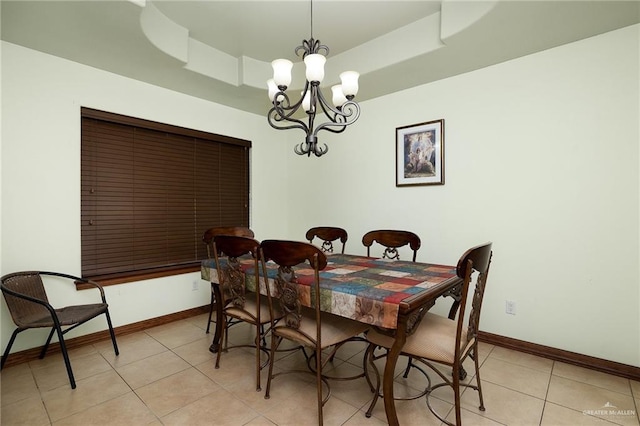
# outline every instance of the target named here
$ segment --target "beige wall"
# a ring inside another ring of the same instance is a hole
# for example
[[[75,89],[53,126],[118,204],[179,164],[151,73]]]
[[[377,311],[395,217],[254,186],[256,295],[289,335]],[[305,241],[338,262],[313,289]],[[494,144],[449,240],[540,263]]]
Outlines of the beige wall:
[[[480,325],[482,330],[531,342],[640,366],[640,308],[638,247],[639,80],[639,26],[635,26],[364,103],[360,119],[342,135],[320,134],[321,141],[329,144],[329,153],[320,159],[291,158],[291,177],[316,176],[315,183],[298,178],[290,186],[296,202],[296,215],[292,217],[292,234],[302,236],[305,229],[314,224],[336,224],[350,231],[347,252],[365,253],[360,240],[365,231],[376,228],[410,229],[420,235],[423,241],[418,260],[453,264],[467,247],[491,240],[494,244],[494,258]],[[395,188],[395,127],[445,118],[445,186]],[[505,314],[505,299],[516,301],[516,316]]]
[[[273,168],[272,164],[279,162],[286,146],[270,132],[265,118],[215,104],[3,42],[2,47],[2,212],[1,218],[2,256],[0,269],[2,274],[18,270],[56,270],[80,275],[80,107],[83,106],[250,140],[254,142],[251,154],[252,225],[261,229],[269,228],[276,235],[286,234],[288,210],[281,204],[268,204],[268,190],[284,181],[285,167]],[[198,273],[107,287],[106,291],[115,327],[209,304],[209,284],[201,280]],[[54,304],[70,304],[94,299],[97,295],[58,287],[50,296]],[[30,331],[22,334],[14,346],[16,351],[42,344],[47,334]],[[13,326],[3,300],[1,315],[2,348],[6,347]],[[92,332],[105,327],[104,321],[96,320],[74,331],[74,335]],[[281,221],[270,220],[262,211],[282,217]],[[199,282],[199,291],[192,291],[193,280]]]
[[[276,237],[303,239],[307,227],[323,224],[344,226],[350,233],[347,252],[362,253],[361,234],[372,228],[410,228],[424,239],[418,260],[452,264],[468,246],[490,240],[494,242],[494,259],[480,327],[486,331],[640,367],[639,214],[639,25],[364,103],[360,120],[341,135],[320,133],[320,140],[330,145],[330,152],[320,159],[295,156],[292,145],[303,140],[301,132],[278,132],[269,128],[264,117],[241,112],[8,44],[2,43],[2,248],[1,273],[24,269],[53,269],[76,273],[80,271],[79,182],[79,107],[85,106],[252,140],[252,226],[260,239]],[[191,284],[198,273],[106,288],[116,326],[206,304],[209,298],[207,284],[200,281],[200,292],[191,292]],[[445,118],[446,185],[433,187],[395,188],[395,127]],[[15,351],[38,345],[43,338],[33,331],[17,340]],[[3,303],[1,337],[3,349],[13,328]],[[87,300],[86,292],[56,292],[59,301]],[[518,314],[511,316],[504,312],[505,299],[516,301]],[[103,327],[98,321],[80,332],[87,333]]]

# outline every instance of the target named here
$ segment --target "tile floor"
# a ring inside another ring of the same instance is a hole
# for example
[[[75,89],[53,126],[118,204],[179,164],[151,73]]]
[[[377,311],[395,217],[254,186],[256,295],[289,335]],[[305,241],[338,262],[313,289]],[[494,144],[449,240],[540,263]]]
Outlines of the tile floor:
[[[109,340],[74,350],[70,354],[78,388],[71,390],[61,356],[57,354],[38,361],[6,368],[1,373],[1,425],[8,425],[222,425],[316,425],[315,388],[312,375],[285,375],[273,380],[270,400],[264,400],[267,369],[263,370],[263,392],[256,392],[253,371],[253,352],[249,349],[235,349],[222,354],[221,369],[214,369],[214,357],[208,350],[212,335],[205,334],[206,316],[199,316],[117,338],[121,356],[115,357]],[[471,425],[639,425],[640,383],[558,362],[483,344],[481,348],[481,371],[486,411],[479,412],[477,393],[470,390],[462,394],[463,424]],[[324,410],[326,425],[386,425],[383,403],[378,403],[371,418],[364,417],[371,395],[364,379],[347,382],[331,382],[332,395]],[[442,424],[429,412],[422,398],[396,403],[401,425],[438,425]],[[342,375],[360,370],[364,343],[353,343],[340,350],[332,366]],[[417,372],[402,380],[399,366],[396,395],[425,387]],[[452,393],[443,388],[433,400],[438,410],[452,418]],[[298,353],[281,353],[275,367],[286,368],[301,363],[303,357]],[[230,343],[251,340],[251,329],[240,324],[232,330]],[[471,374],[473,370],[472,362],[465,366]]]

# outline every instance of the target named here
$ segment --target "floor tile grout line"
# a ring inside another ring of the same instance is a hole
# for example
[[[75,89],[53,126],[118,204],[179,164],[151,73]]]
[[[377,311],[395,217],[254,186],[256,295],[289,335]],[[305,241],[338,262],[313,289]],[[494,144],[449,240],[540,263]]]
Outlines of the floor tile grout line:
[[[546,370],[540,368],[536,368],[525,365],[521,363],[515,362],[508,360],[503,359],[499,357],[491,357],[492,360],[500,361],[513,366],[524,368],[528,370],[534,371],[547,374],[551,374],[552,369]],[[490,357],[488,355],[485,361]],[[550,361],[554,363],[556,362],[554,361]]]
[[[636,398],[633,391],[633,387],[631,386],[631,382],[629,379],[629,386],[631,389],[632,400],[634,404],[635,411],[636,417],[640,425],[640,395]]]
[[[548,400],[550,388],[551,386],[551,380],[553,376],[553,371],[555,367],[555,361],[552,361],[551,369],[548,382],[547,383],[547,387],[543,404],[542,411],[540,417],[539,425],[542,426],[542,424],[544,417],[545,410],[547,407]],[[569,407],[564,407],[567,408]]]
[[[564,380],[568,380],[577,383],[582,384],[587,386],[591,386],[605,391],[611,392],[634,399],[633,394],[628,394],[609,388],[597,385],[597,384],[586,382],[585,381],[557,374],[551,374],[551,377],[556,377]],[[623,379],[628,381],[630,386],[630,379]],[[616,377],[618,376],[613,376]]]
[[[201,374],[215,384],[220,388],[213,391],[207,394],[201,396],[185,405],[181,406],[162,416],[160,416],[153,411],[144,401],[140,395],[135,391],[134,391],[138,397],[142,402],[154,415],[162,423],[162,419],[170,415],[203,399],[209,396],[213,393],[221,389],[226,390],[223,387],[194,367],[196,366],[190,366],[190,368]],[[181,373],[187,370],[182,370],[171,375],[164,377],[161,379],[156,380],[156,382]],[[140,389],[151,384],[152,383],[139,387]]]

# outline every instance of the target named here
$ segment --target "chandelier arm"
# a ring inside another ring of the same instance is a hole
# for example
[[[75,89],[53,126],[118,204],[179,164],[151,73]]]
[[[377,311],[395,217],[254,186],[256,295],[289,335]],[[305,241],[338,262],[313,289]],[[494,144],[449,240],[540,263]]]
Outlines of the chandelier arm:
[[[293,105],[290,105],[290,99],[287,93],[283,91],[278,91],[274,97],[274,99],[280,99],[280,101],[273,101],[273,108],[277,114],[278,118],[277,121],[289,120],[298,110],[302,104],[303,100],[302,98],[297,102]]]
[[[307,40],[303,40],[301,45],[297,46],[294,53],[298,56],[302,56],[303,60],[308,54],[316,54],[322,52],[325,57],[329,55],[329,50],[328,46],[321,44],[320,41],[315,39],[312,37]],[[302,52],[302,55],[299,53]]]
[[[298,155],[305,155],[309,156],[313,153],[317,158],[327,153],[329,149],[327,145],[323,143],[324,149],[318,146],[317,142],[312,143],[306,142],[302,142],[294,147],[294,152]]]
[[[321,148],[317,143],[313,148],[313,153],[316,157],[320,157],[328,152],[328,147],[326,144],[322,144],[324,145],[324,148]]]
[[[303,155],[307,154],[308,155],[310,154],[310,150],[305,147],[305,143],[304,142],[294,146],[294,152],[298,155]]]
[[[333,124],[331,123],[324,123],[328,125],[326,126],[324,126],[320,129],[321,128],[316,129],[316,135],[318,130],[323,130],[329,131],[329,132],[338,134],[344,132],[346,129],[346,125],[337,129],[328,126]]]
[[[350,124],[342,113],[329,110],[323,108],[324,114],[328,117],[330,121],[324,123],[320,126],[323,130],[327,130],[335,133],[339,133],[343,132],[346,128],[346,126]],[[317,130],[321,130],[318,128],[314,134],[317,134]],[[340,128],[333,128],[338,127]]]
[[[302,130],[308,135],[310,132],[310,128],[301,120],[292,117],[298,110],[302,104],[302,99],[301,99],[293,105],[290,105],[290,99],[284,91],[280,91],[275,94],[274,99],[273,106],[267,114],[268,122],[274,129],[281,130],[293,129],[298,128]],[[276,99],[280,99],[280,101],[276,101]],[[286,123],[292,123],[287,125]]]
[[[325,52],[320,54],[323,54],[326,58],[329,54],[329,50],[328,46],[321,44],[319,44],[319,40],[318,39],[318,44],[315,52],[313,53],[320,53],[320,51],[324,51]]]
[[[274,129],[281,130],[293,129],[297,128],[301,129],[308,134],[309,130],[307,126],[303,121],[296,119],[288,117],[284,118],[278,113],[276,107],[274,107],[269,110],[267,117],[269,123]],[[292,123],[290,124],[283,124],[285,123]]]
[[[320,90],[318,90],[318,99],[321,107],[324,113],[333,121],[335,121],[333,117],[337,115],[343,115],[340,110],[331,106],[328,101]]]
[[[324,113],[332,122],[327,122],[325,128],[326,130],[330,130],[334,132],[340,132],[344,130],[344,127],[354,122],[359,118],[360,110],[359,105],[353,100],[345,102],[340,108],[336,108],[332,107],[322,93],[318,90],[318,94],[320,99],[320,105]],[[340,126],[343,128],[338,130],[326,128],[328,126]],[[353,118],[350,121],[349,118]]]
[[[355,122],[359,118],[360,112],[359,105],[353,101],[347,101],[342,106],[341,112],[330,107],[331,111],[336,113],[333,117],[329,116],[330,121],[324,123],[320,125],[312,132],[315,137],[320,130],[328,130],[335,133],[340,133],[349,125]]]
[[[318,157],[319,157],[327,153],[329,149],[327,145],[326,144],[322,144],[324,145],[324,149],[319,147],[317,144],[316,144],[314,148],[314,154]]]

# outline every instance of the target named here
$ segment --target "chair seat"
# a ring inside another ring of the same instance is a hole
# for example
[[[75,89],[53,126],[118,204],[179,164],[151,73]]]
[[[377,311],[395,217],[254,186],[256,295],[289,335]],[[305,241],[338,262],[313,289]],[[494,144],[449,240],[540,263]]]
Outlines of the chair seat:
[[[331,314],[323,313],[321,323],[321,340],[320,345],[322,349],[335,345],[366,331],[369,327],[368,325],[357,321]],[[315,347],[315,342],[308,337],[316,335],[316,327],[315,312],[304,308],[299,330],[295,330],[287,327],[281,324],[274,327],[273,333],[287,339],[295,341],[305,346]]]
[[[56,309],[56,312],[61,325],[71,325],[80,322],[86,321],[107,311],[108,305],[104,302],[99,304],[93,304],[65,307],[60,309]]]
[[[406,355],[423,358],[450,365],[454,364],[455,356],[454,352],[457,321],[432,313],[427,313],[415,333],[408,337],[403,348],[402,353]],[[367,335],[367,340],[375,345],[384,347],[388,349],[393,345],[394,338],[378,332],[373,328]],[[467,334],[466,329],[462,331],[461,345],[465,346],[461,348],[463,353],[472,346],[474,339],[465,344]]]
[[[253,324],[256,324],[257,314],[258,310],[253,295],[245,300],[244,308],[241,308],[230,305],[224,309],[224,313],[228,316]],[[270,322],[270,314],[268,302],[263,297],[260,301],[260,324],[266,324]]]
[[[109,305],[103,303],[98,304],[93,304],[73,306],[57,309],[55,311],[61,326],[72,325],[84,322],[106,312]],[[45,311],[21,318],[18,322],[20,327],[37,328],[48,328],[54,326],[54,322],[48,311]]]

